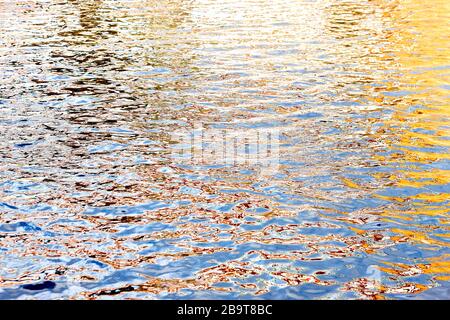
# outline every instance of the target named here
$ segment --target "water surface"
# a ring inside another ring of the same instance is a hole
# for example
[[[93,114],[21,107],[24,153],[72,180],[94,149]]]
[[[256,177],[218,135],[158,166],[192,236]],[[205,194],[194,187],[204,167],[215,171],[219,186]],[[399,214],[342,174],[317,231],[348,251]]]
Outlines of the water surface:
[[[293,299],[442,299],[450,297],[450,201],[449,40],[450,7],[447,0],[300,1],[274,0],[157,0],[2,0],[0,6],[0,299],[189,299],[208,298]],[[200,124],[207,129],[226,126],[226,130],[276,130],[279,166],[269,171],[253,165],[195,163],[187,164],[173,156],[180,143],[172,134]]]

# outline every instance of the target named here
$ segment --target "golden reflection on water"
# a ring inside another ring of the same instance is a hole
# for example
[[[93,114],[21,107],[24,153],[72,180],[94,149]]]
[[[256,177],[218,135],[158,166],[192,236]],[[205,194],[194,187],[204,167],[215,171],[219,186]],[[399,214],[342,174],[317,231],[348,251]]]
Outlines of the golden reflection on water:
[[[398,48],[396,54],[396,64],[399,70],[398,80],[392,83],[387,91],[408,92],[398,97],[384,97],[383,103],[393,105],[394,115],[386,124],[396,132],[395,140],[389,143],[391,150],[396,152],[395,156],[388,156],[383,159],[388,165],[397,169],[387,177],[400,188],[415,188],[421,191],[413,195],[398,194],[387,198],[397,204],[398,209],[384,214],[387,218],[392,215],[406,219],[410,216],[431,216],[439,219],[441,226],[417,224],[417,230],[409,230],[401,228],[392,230],[402,238],[419,243],[448,247],[448,227],[450,170],[448,165],[450,140],[450,117],[448,101],[448,92],[450,56],[450,44],[448,40],[450,5],[447,1],[433,1],[426,5],[418,1],[404,1],[392,14],[393,21],[401,26],[397,28],[405,32],[396,33],[392,40],[392,46]],[[417,272],[422,272],[436,275],[436,279],[447,280],[450,272],[448,254],[437,257],[430,258],[428,264],[406,265],[399,264],[389,273],[402,272],[416,268]]]
[[[0,3],[1,58],[0,107],[5,111],[0,117],[1,201],[0,244],[7,252],[1,261],[0,293],[9,298],[31,294],[26,291],[11,294],[10,287],[49,279],[64,288],[62,296],[92,298],[111,296],[131,298],[187,296],[302,298],[413,298],[422,292],[445,299],[449,276],[449,149],[448,68],[450,64],[448,35],[450,10],[448,1],[377,0],[371,1],[181,1],[119,1],[73,0],[65,2],[11,1]],[[172,132],[200,121],[209,124],[228,122],[233,128],[273,126],[283,131],[280,169],[265,176],[244,173],[243,167],[183,167],[171,160]],[[42,297],[58,297],[59,293],[43,293]],[[369,277],[371,271],[381,272],[379,277]]]

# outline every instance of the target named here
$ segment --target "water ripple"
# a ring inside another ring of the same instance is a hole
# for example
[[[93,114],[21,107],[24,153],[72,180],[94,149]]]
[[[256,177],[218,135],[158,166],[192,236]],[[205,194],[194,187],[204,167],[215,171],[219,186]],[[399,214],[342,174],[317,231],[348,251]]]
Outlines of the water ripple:
[[[448,298],[450,274],[449,205],[449,123],[448,100],[449,43],[445,36],[449,12],[446,0],[436,0],[427,6],[418,1],[317,1],[103,0],[71,1],[9,0],[0,2],[0,135],[0,299],[154,299],[244,298],[255,299],[401,299]],[[272,171],[241,163],[187,163],[174,155],[186,145],[175,134],[191,128],[195,139],[198,123],[210,130],[281,132],[276,147],[279,153],[278,167]]]

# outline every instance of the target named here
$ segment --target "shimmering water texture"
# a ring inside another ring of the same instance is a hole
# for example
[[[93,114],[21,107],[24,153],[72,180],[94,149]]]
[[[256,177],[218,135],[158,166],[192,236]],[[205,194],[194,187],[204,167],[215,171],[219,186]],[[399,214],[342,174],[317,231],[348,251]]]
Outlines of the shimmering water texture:
[[[446,0],[297,1],[277,0],[128,0],[1,0],[0,11],[0,299],[196,299],[200,298],[301,299],[450,299],[450,242],[449,195],[450,185],[449,38],[450,2]],[[276,130],[279,166],[262,171],[257,165],[184,162],[175,156],[180,143],[172,134],[199,124],[206,128]]]

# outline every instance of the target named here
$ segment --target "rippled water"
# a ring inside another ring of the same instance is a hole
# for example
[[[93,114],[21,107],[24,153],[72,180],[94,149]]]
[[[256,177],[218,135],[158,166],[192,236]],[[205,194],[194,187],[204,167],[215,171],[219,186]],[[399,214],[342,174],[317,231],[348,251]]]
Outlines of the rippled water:
[[[300,1],[276,0],[157,0],[2,0],[0,4],[0,299],[57,298],[91,299],[162,298],[383,299],[450,298],[450,207],[449,32],[450,10],[447,0]],[[261,129],[278,131],[279,167],[261,174],[258,166],[187,164],[177,161],[172,151],[179,145],[172,133],[200,123],[207,128],[227,124],[229,130]]]

